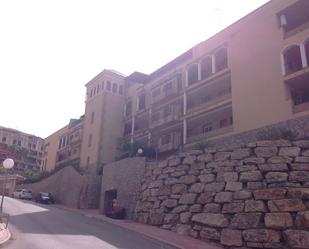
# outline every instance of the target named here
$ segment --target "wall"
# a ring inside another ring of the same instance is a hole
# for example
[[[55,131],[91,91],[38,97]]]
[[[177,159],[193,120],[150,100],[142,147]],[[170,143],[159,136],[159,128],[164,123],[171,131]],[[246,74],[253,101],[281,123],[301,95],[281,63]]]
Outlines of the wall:
[[[142,182],[140,197],[136,210],[136,220],[204,240],[217,242],[228,248],[309,248],[309,140],[290,142],[286,140],[252,142],[240,147],[228,147],[219,149],[209,148],[204,152],[197,150],[180,154],[158,163],[147,163],[145,174]]]
[[[104,211],[104,205],[105,191],[112,190],[117,190],[117,202],[120,206],[126,208],[127,218],[133,218],[133,215],[138,197],[139,189],[142,178],[144,174],[145,166],[145,158],[141,157],[135,157],[133,158],[129,158],[109,164],[104,166],[102,182],[100,210],[102,214]]]
[[[69,166],[60,170],[53,175],[39,182],[31,184],[19,185],[18,184],[17,188],[24,188],[32,190],[34,196],[40,192],[48,192],[52,193],[55,198],[56,202],[57,203],[72,207],[81,207],[82,203],[81,202],[85,199],[83,194],[85,187],[85,176],[80,175],[73,167]]]

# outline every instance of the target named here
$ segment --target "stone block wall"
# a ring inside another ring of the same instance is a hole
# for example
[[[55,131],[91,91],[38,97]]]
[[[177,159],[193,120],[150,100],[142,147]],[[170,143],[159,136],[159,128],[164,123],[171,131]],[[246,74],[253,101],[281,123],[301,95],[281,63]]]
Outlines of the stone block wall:
[[[117,191],[117,201],[118,205],[126,209],[126,218],[132,219],[134,215],[134,211],[136,207],[137,199],[138,201],[140,183],[144,175],[146,162],[144,157],[135,157],[133,158],[128,158],[105,165],[103,171],[102,183],[100,203],[100,212],[104,214],[105,199],[105,195],[106,191],[115,190]]]
[[[260,141],[249,143],[241,147],[228,147],[219,149],[209,148],[204,151],[195,150],[179,154],[158,162],[149,162],[146,166],[145,174],[141,185],[139,201],[136,210],[135,217],[137,221],[153,225],[206,241],[213,241],[221,244],[226,248],[309,248],[309,140],[296,141],[278,140],[276,141]]]

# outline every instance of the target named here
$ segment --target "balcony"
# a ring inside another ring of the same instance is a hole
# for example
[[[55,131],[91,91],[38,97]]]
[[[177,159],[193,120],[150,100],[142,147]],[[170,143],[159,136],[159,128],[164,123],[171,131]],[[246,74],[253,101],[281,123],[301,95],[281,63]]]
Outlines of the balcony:
[[[183,102],[179,101],[165,106],[162,108],[158,110],[154,110],[152,115],[151,120],[150,128],[154,128],[171,122],[180,120],[180,118],[183,112],[182,103]]]
[[[285,81],[285,82],[290,93],[291,99],[293,104],[292,109],[293,113],[297,113],[309,110],[309,87],[308,83],[309,77],[309,71],[307,72],[299,75],[289,79]]]
[[[214,112],[206,113],[187,120],[187,143],[191,143],[196,142],[221,135],[229,132],[233,131],[233,121],[232,106],[225,106],[227,107],[222,107]]]
[[[225,127],[216,129],[206,133],[196,134],[194,135],[193,133],[192,135],[187,137],[187,143],[192,143],[201,141],[214,137],[233,131],[233,126],[231,125]]]
[[[164,152],[177,149],[181,145],[182,139],[182,131],[178,130],[176,131],[174,131],[161,136],[158,141],[158,151],[160,152]]]
[[[211,84],[202,86],[188,92],[187,99],[187,110],[188,116],[192,116],[209,110],[224,104],[231,101],[232,96],[231,91],[231,87],[230,76],[229,76],[218,79]]]
[[[173,78],[169,80],[168,80],[163,84],[152,89],[151,94],[151,104],[156,104],[163,100],[170,99],[178,95],[182,89],[181,74],[178,74]]]

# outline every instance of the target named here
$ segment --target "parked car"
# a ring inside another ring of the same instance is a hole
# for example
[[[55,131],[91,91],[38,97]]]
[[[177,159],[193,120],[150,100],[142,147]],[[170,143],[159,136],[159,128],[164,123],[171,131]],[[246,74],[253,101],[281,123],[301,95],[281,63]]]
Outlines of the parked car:
[[[55,203],[54,198],[51,193],[47,192],[41,192],[35,197],[35,201],[40,203],[47,204],[53,204]]]
[[[13,196],[14,198],[25,199],[31,200],[32,198],[32,191],[27,189],[17,189],[17,190],[13,192]]]

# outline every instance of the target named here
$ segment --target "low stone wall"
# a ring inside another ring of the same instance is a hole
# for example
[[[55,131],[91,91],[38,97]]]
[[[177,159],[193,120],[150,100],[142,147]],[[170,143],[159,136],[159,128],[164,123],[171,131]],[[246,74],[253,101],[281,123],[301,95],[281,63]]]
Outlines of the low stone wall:
[[[276,141],[262,141],[254,142],[238,148],[208,149],[201,151],[196,150],[174,156],[160,162],[147,164],[144,178],[141,186],[140,199],[136,208],[136,220],[204,240],[217,242],[228,248],[309,248],[309,140],[291,142],[284,140]]]
[[[112,163],[105,165],[103,171],[100,209],[101,213],[104,213],[105,195],[105,191],[116,190],[117,192],[117,201],[118,205],[125,208],[126,212],[127,218],[132,219],[134,215],[134,212],[138,198],[139,194],[139,190],[140,184],[144,175],[145,169],[145,157],[135,157],[133,158],[128,158]]]
[[[57,203],[72,207],[80,207],[80,198],[84,185],[84,177],[77,172],[73,167],[67,166],[56,173],[45,179],[39,182],[30,184],[19,185],[15,188],[24,188],[32,190],[34,196],[40,192],[48,192],[52,193]]]

